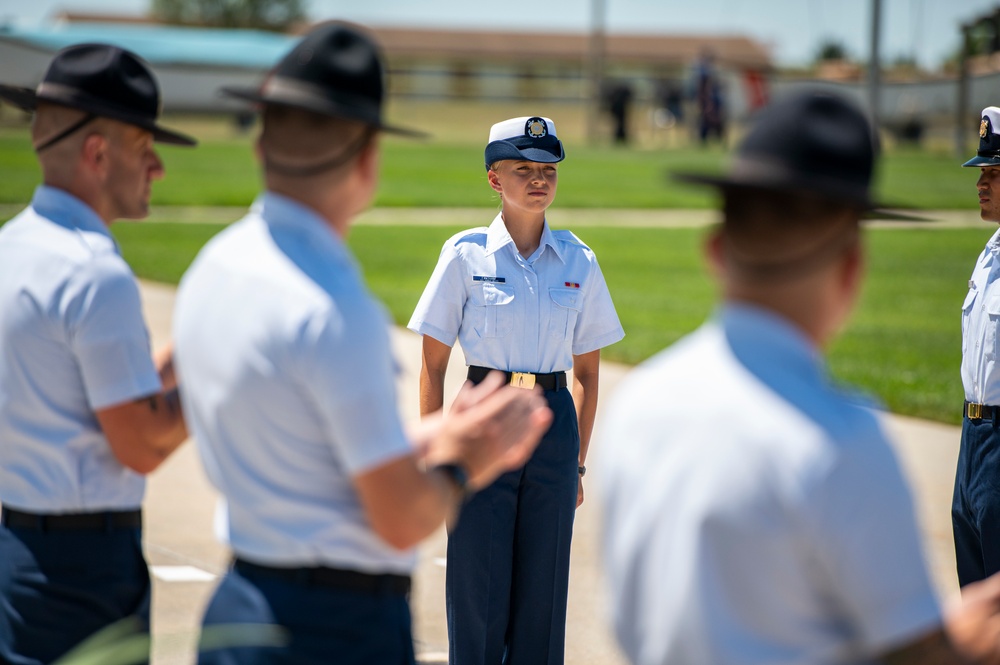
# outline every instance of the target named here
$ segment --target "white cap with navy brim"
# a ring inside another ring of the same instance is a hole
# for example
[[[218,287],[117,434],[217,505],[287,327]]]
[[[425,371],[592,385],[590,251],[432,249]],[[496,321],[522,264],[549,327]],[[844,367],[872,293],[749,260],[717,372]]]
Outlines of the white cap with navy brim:
[[[485,150],[485,161],[487,169],[493,163],[503,160],[522,160],[545,163],[561,162],[566,156],[561,142],[557,137],[555,125],[551,119],[537,116],[524,116],[506,120],[495,124],[491,127],[488,144]]]
[[[962,165],[966,167],[993,166],[1000,166],[1000,108],[992,106],[983,109],[979,129],[980,142],[977,155]]]

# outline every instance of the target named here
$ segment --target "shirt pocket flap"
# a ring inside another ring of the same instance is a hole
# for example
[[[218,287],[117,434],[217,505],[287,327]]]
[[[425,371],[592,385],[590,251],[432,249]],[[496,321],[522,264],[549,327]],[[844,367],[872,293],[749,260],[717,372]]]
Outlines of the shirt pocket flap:
[[[986,302],[985,310],[989,314],[993,316],[1000,316],[1000,295],[994,295],[989,298]]]
[[[489,306],[510,304],[514,298],[514,292],[512,287],[506,284],[488,283],[482,284],[483,305]]]
[[[561,307],[578,311],[580,310],[580,293],[578,289],[555,288],[549,288],[549,294],[553,302]]]
[[[970,289],[963,303],[962,308],[963,311],[968,310],[972,305],[978,292],[976,289]]]

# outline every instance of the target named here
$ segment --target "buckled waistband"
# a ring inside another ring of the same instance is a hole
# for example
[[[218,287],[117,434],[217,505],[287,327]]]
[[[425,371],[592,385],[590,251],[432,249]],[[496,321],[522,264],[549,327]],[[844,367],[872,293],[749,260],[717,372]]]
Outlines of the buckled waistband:
[[[517,387],[531,389],[537,384],[545,390],[554,391],[567,387],[567,377],[565,371],[542,374],[523,372],[504,372],[508,384]],[[480,366],[469,366],[467,378],[477,385],[492,371],[500,371]]]
[[[274,578],[304,586],[318,586],[377,595],[397,595],[404,596],[410,592],[411,578],[405,575],[391,574],[370,574],[357,571],[319,566],[313,567],[280,567],[257,564],[238,557],[233,561],[233,568],[242,573]]]
[[[118,511],[106,511],[90,513],[46,514],[31,513],[3,507],[0,519],[5,527],[13,529],[27,529],[39,531],[99,531],[123,529],[142,528],[142,510]]]
[[[991,405],[973,403],[966,401],[964,404],[963,415],[968,418],[976,420],[981,419],[993,419],[1000,414],[1000,407]]]

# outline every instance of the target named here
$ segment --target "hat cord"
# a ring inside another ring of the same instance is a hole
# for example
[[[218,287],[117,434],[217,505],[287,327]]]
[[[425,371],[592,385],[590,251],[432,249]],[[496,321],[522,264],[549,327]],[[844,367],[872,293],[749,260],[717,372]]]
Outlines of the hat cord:
[[[330,171],[346,164],[360,152],[375,133],[375,127],[368,127],[354,143],[347,146],[343,151],[331,158],[312,165],[298,166],[282,163],[265,154],[264,161],[267,169],[286,176],[297,177],[311,177]]]
[[[38,153],[48,148],[69,136],[96,118],[97,114],[88,113],[81,119],[55,136],[35,147],[35,152]]]

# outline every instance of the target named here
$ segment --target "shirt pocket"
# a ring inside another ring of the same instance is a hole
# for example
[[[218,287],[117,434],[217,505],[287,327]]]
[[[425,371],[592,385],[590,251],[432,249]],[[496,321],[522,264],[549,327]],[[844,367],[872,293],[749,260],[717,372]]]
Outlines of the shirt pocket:
[[[465,314],[472,317],[473,330],[482,338],[497,338],[507,336],[513,328],[514,314],[514,290],[512,286],[498,283],[485,283],[473,288],[470,295],[471,308]]]
[[[556,288],[549,288],[550,300],[550,320],[549,331],[551,336],[560,339],[573,339],[573,335],[580,310],[581,296],[579,289]]]
[[[972,315],[973,307],[978,291],[974,288],[970,288],[964,301],[962,307],[962,317],[961,321],[962,335],[962,352],[964,356],[966,354],[968,343],[967,339],[970,328],[970,320]]]
[[[1000,324],[1000,295],[994,295],[986,300],[985,307],[985,311],[989,318],[984,335],[983,346],[985,359],[992,360],[997,356],[997,329]]]

